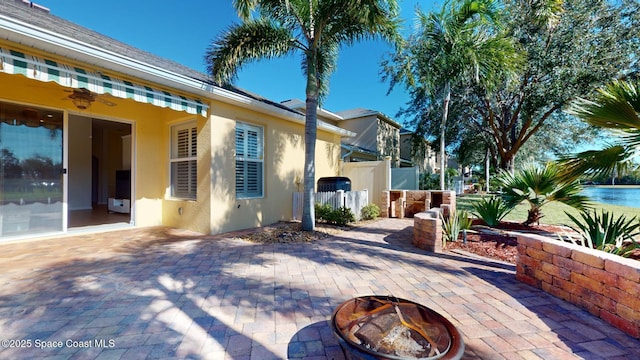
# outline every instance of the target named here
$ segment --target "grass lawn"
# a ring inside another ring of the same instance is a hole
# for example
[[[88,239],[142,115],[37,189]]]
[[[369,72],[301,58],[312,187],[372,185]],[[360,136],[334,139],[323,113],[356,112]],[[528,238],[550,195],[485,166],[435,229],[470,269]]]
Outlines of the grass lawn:
[[[30,202],[38,201],[39,202],[47,202],[49,197],[53,200],[62,200],[62,191],[59,189],[47,190],[37,189],[32,191],[18,192],[6,192],[0,195],[0,203],[10,203],[8,202],[20,203],[21,199],[29,203]]]
[[[543,206],[541,209],[544,216],[539,222],[552,225],[562,225],[573,224],[565,213],[565,211],[570,213],[576,217],[580,212],[566,205],[556,202],[552,202]],[[601,203],[592,203],[593,209],[599,212],[603,210],[613,213],[616,217],[624,214],[628,218],[635,216],[640,217],[640,208],[636,208],[605,204]],[[523,222],[527,219],[527,212],[529,208],[528,204],[522,203],[509,213],[504,220]],[[456,198],[457,208],[472,211],[472,203],[481,199],[482,195],[474,195],[469,195],[459,196]]]

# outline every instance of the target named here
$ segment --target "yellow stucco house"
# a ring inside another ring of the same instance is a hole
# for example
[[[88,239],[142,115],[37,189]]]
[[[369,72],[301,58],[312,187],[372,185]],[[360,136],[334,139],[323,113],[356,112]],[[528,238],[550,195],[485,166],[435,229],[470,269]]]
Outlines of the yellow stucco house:
[[[291,194],[301,189],[304,158],[304,115],[292,109],[240,90],[216,87],[204,74],[132,47],[52,15],[47,10],[18,1],[1,1],[0,6],[0,241],[109,225],[136,226],[164,225],[208,233],[218,233],[258,226],[292,218]],[[322,120],[318,128],[316,171],[318,177],[338,175],[341,137],[354,134]]]

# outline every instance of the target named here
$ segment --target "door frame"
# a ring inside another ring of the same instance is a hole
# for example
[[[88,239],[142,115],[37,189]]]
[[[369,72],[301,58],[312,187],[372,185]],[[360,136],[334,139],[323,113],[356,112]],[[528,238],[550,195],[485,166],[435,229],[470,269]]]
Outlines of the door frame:
[[[69,117],[70,115],[86,118],[91,121],[98,120],[113,122],[129,125],[131,130],[130,159],[131,169],[131,192],[129,225],[135,226],[136,196],[135,178],[136,170],[136,124],[135,120],[121,118],[99,114],[88,113],[71,109],[64,109],[63,124],[63,170],[63,202],[63,232],[66,233],[76,228],[69,228],[69,135]],[[81,227],[84,229],[89,229],[93,227],[97,227],[108,226],[109,224]]]

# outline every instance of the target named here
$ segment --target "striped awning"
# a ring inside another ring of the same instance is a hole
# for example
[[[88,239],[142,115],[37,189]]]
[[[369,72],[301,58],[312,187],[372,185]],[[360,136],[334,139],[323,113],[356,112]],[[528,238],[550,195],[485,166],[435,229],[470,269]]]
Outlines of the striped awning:
[[[11,74],[21,74],[29,78],[46,82],[52,81],[64,86],[77,89],[85,88],[97,94],[107,94],[124,99],[132,99],[138,102],[152,104],[156,106],[168,108],[179,111],[206,116],[209,107],[199,100],[182,96],[108,76],[97,72],[93,72],[74,66],[38,57],[13,50],[0,47],[0,72]]]

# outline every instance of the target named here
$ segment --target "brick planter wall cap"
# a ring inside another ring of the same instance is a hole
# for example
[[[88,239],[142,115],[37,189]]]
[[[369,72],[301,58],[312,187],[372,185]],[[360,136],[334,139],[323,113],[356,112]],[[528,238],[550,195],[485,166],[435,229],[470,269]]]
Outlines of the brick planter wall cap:
[[[414,216],[414,218],[420,219],[424,219],[433,218],[432,215],[426,212],[419,212],[421,213],[416,213]]]
[[[517,236],[519,244],[521,240],[525,242],[529,239],[555,245],[576,251],[605,260],[611,260],[620,262],[624,262],[633,267],[640,267],[640,261],[626,258],[618,255],[607,253],[607,252],[578,245],[567,242],[549,238],[545,236],[534,234],[525,234],[516,232],[512,232],[512,234]]]

